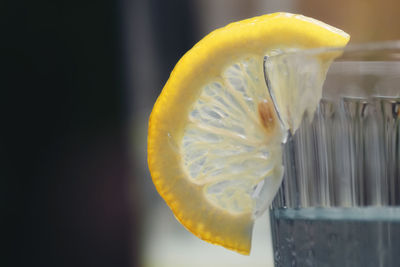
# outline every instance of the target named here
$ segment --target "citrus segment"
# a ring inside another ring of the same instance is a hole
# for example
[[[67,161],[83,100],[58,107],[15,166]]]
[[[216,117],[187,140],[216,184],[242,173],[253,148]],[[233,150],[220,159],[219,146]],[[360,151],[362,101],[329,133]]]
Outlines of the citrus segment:
[[[256,213],[262,211],[275,195],[282,179],[281,144],[287,127],[278,118],[264,78],[264,56],[289,49],[300,49],[324,46],[344,46],[350,37],[343,32],[320,22],[302,16],[285,13],[275,13],[231,24],[208,35],[183,56],[176,66],[157,100],[150,117],[148,137],[148,162],[153,181],[157,189],[177,218],[190,232],[207,241],[246,254],[250,252],[253,221]],[[278,74],[271,77],[274,83],[281,78]]]

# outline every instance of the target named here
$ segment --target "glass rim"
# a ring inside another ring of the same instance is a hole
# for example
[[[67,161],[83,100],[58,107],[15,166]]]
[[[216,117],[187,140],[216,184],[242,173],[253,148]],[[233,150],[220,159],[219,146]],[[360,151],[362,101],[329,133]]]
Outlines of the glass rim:
[[[400,50],[400,40],[391,40],[387,41],[368,42],[362,43],[349,44],[343,47],[339,47],[335,46],[331,47],[322,47],[303,49],[297,49],[286,51],[280,51],[274,54],[266,57],[292,56],[299,55],[316,55],[326,53],[335,52],[339,52],[343,55],[344,54],[362,52],[371,52],[371,53],[375,52],[395,50]]]

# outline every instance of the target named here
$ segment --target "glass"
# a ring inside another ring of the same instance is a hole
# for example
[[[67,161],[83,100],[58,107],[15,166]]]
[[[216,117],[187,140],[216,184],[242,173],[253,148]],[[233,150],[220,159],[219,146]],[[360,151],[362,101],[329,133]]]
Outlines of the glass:
[[[293,135],[289,134],[285,143],[283,157],[285,173],[281,187],[270,208],[270,216],[275,266],[348,266],[355,267],[398,266],[400,259],[400,68],[400,42],[377,43],[349,46],[345,49],[319,49],[285,54],[276,56],[275,60],[288,64],[302,58],[320,58],[333,53],[343,53],[335,59],[328,71],[323,87],[322,96],[315,114],[305,113],[301,125]]]

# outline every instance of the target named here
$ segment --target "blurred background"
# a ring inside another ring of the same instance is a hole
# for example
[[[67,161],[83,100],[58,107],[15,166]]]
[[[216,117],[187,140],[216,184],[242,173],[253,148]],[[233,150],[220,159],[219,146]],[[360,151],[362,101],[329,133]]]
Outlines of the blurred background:
[[[4,96],[2,100],[4,126],[1,147],[3,159],[2,185],[4,233],[6,246],[3,266],[155,266],[272,266],[272,254],[268,231],[268,219],[266,215],[258,221],[255,229],[252,255],[245,257],[206,243],[189,234],[175,219],[152,185],[147,166],[146,140],[148,119],[152,106],[178,59],[207,33],[230,22],[277,11],[299,13],[315,18],[342,29],[351,34],[353,43],[400,38],[400,2],[393,0],[320,1],[316,0],[204,0],[182,1],[175,0],[55,1],[38,1],[3,2],[1,19],[4,69],[1,73]]]

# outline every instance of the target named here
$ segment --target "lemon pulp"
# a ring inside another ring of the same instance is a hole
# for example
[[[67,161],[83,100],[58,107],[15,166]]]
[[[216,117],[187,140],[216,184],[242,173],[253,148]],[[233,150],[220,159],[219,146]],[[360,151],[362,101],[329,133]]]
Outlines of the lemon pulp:
[[[186,125],[180,147],[180,152],[183,156],[182,166],[191,182],[203,186],[204,197],[215,206],[234,214],[238,214],[253,211],[255,190],[257,185],[267,177],[275,181],[274,186],[270,190],[275,191],[279,184],[281,170],[280,127],[274,112],[274,108],[268,93],[263,77],[262,58],[256,58],[248,57],[226,68],[220,77],[204,86],[200,94],[189,113],[189,121]]]

